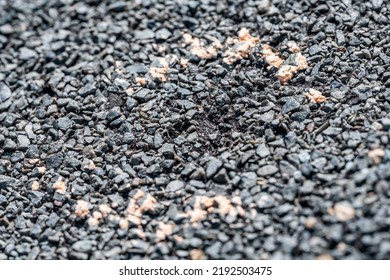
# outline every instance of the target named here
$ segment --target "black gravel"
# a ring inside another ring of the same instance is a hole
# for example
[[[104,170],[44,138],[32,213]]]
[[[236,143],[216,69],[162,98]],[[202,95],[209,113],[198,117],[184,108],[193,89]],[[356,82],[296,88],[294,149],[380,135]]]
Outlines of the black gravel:
[[[194,1],[172,0],[124,1],[66,0],[14,1],[0,0],[0,259],[389,259],[390,253],[390,1],[287,0],[232,1],[224,0]],[[282,68],[300,67],[290,41],[296,42],[308,66],[294,70],[295,74],[286,82],[277,78],[281,72],[264,57],[265,43],[284,62]],[[308,95],[309,89],[319,91],[321,100]],[[244,27],[250,34],[242,39]]]

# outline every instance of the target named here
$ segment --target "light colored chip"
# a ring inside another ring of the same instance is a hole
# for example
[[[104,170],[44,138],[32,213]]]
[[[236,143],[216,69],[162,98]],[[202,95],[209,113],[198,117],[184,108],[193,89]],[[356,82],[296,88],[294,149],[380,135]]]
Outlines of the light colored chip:
[[[120,219],[119,223],[119,227],[123,230],[127,230],[129,227],[129,221],[127,219],[121,218],[123,219]]]
[[[97,227],[99,224],[99,220],[93,217],[89,217],[91,218],[88,218],[87,222],[90,227]]]
[[[169,70],[169,65],[166,59],[161,57],[157,59],[159,60],[158,61],[161,66],[162,67],[151,67],[149,72],[151,76],[154,80],[158,80],[162,82],[164,82],[167,80],[166,75]]]
[[[44,174],[46,171],[46,167],[37,167],[37,169],[40,174]]]
[[[321,92],[314,89],[310,88],[308,92],[305,95],[311,102],[316,103],[321,103],[325,101],[326,99],[326,97],[322,95],[322,93]]]
[[[66,187],[65,182],[61,179],[63,178],[58,178],[56,182],[54,183],[53,187],[56,191],[57,192],[61,193],[65,193],[66,189]]]
[[[89,213],[88,204],[89,203],[83,200],[78,200],[76,205],[75,214],[77,217],[81,217],[82,218],[88,215]]]
[[[185,68],[188,66],[189,60],[185,58],[181,58],[180,60],[180,64]]]
[[[224,59],[222,60],[227,64],[231,64],[235,63],[235,62],[248,57],[252,49],[259,40],[259,38],[251,36],[248,29],[244,28],[239,31],[238,36],[238,40],[236,39],[227,39],[227,43],[234,43],[234,45],[226,50],[223,55]]]
[[[385,152],[384,150],[379,148],[376,148],[368,152],[368,157],[372,160],[374,164],[379,164],[381,163],[384,156],[385,156]]]
[[[158,228],[156,231],[157,242],[158,241],[162,241],[166,239],[166,238],[172,234],[174,228],[174,224],[166,224],[162,222],[159,222],[158,227]]]
[[[198,57],[202,59],[209,59],[213,57],[218,54],[218,49],[222,49],[222,45],[219,40],[215,39],[213,41],[209,46],[205,46],[201,43],[199,39],[193,37],[189,34],[187,33],[183,35],[185,45],[190,45],[190,52]],[[182,66],[185,67],[187,66]]]
[[[276,75],[282,85],[286,84],[286,83],[292,79],[294,75],[299,69],[299,67],[298,66],[284,65],[277,71]]]
[[[135,80],[138,85],[142,86],[146,84],[147,82],[147,80],[145,78],[137,77],[136,76]]]
[[[346,221],[353,219],[355,216],[355,211],[351,204],[348,202],[338,202],[340,203],[336,203],[333,209],[334,209],[334,214],[338,220],[343,222]]]
[[[133,224],[137,225],[141,225],[142,220],[142,216],[143,216],[145,212],[152,211],[157,207],[157,200],[152,196],[140,190],[137,190],[137,191],[129,201],[128,208],[127,206],[126,213],[126,219]],[[139,203],[142,198],[144,198],[144,199],[140,205]]]
[[[308,64],[306,58],[299,52],[295,54],[295,61],[298,66],[298,70],[303,70],[307,68],[308,68]]]
[[[297,43],[293,41],[289,41],[288,43],[287,41],[287,46],[289,49],[289,51],[295,53],[300,52],[300,49]]]
[[[317,219],[314,217],[309,217],[305,220],[305,224],[304,222],[306,228],[309,229],[313,229],[314,227],[317,223]]]
[[[271,46],[264,44],[266,45],[262,45],[262,49],[263,57],[269,65],[279,68],[284,62],[284,60],[279,57],[273,50]]]
[[[101,204],[100,206],[99,204],[99,210],[103,217],[109,216],[108,215],[112,210],[109,206],[105,204]]]
[[[34,181],[32,184],[31,189],[32,191],[36,191],[39,190],[40,186],[39,182],[38,181]]]
[[[193,260],[201,260],[205,259],[205,255],[203,251],[199,249],[192,249],[190,252],[190,258]]]

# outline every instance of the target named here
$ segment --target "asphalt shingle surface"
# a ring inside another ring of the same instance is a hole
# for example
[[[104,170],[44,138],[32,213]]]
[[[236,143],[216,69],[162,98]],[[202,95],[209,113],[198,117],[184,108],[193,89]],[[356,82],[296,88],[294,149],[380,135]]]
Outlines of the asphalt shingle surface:
[[[68,0],[10,1],[0,0],[0,259],[388,259],[390,255],[390,1],[268,1],[181,1],[80,1]]]

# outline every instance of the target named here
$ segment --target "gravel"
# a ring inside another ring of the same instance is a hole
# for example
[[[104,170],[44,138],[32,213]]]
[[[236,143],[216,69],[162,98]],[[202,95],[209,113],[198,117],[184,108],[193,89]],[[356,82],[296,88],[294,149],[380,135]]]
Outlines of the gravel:
[[[11,97],[11,93],[12,95],[10,88],[5,84],[4,83],[0,83],[0,101],[3,102],[7,100]]]
[[[0,1],[0,259],[390,259],[390,253],[390,138],[390,75],[389,6],[386,1],[308,1],[304,0],[218,1],[66,1],[42,0],[21,4],[17,1]]]

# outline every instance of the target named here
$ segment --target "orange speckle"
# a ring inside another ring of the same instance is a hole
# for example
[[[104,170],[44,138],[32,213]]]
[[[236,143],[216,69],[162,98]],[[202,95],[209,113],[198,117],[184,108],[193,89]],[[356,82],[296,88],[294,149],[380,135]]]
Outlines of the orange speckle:
[[[31,189],[33,191],[37,191],[40,187],[40,185],[38,181],[34,181],[32,184]]]
[[[385,152],[384,150],[379,148],[376,148],[368,152],[368,157],[372,160],[374,164],[379,164],[381,163],[384,156],[385,156]]]
[[[142,86],[146,84],[147,82],[147,80],[145,78],[137,77],[136,76],[135,80],[138,85]]]
[[[222,60],[227,64],[232,64],[239,60],[243,59],[248,57],[251,50],[254,47],[255,43],[259,41],[259,38],[251,36],[249,33],[248,29],[244,28],[240,30],[238,34],[239,40],[231,39],[227,38],[227,42],[236,43],[232,47],[228,48],[223,55],[224,59]]]
[[[308,68],[308,64],[306,58],[299,52],[297,52],[295,58],[295,62],[297,63],[298,67],[299,70],[303,70],[307,68]]]
[[[46,167],[37,167],[37,169],[40,174],[44,174],[46,171]]]
[[[308,92],[304,95],[312,102],[315,103],[321,103],[325,101],[326,100],[325,96],[323,96],[321,92],[314,89],[310,88]]]
[[[156,80],[158,80],[164,82],[167,80],[166,75],[169,69],[169,66],[167,62],[164,58],[159,58],[159,62],[161,66],[162,67],[152,67],[149,72],[152,78]]]
[[[205,255],[203,251],[199,249],[192,249],[190,252],[190,256],[192,260],[201,260],[205,259]]]
[[[291,80],[293,76],[299,69],[299,67],[298,66],[284,65],[278,70],[278,71],[276,74],[277,77],[283,86],[285,84],[290,80]]]
[[[239,39],[241,42],[245,42],[253,44],[259,41],[259,38],[251,36],[248,29],[247,28],[243,28],[239,31],[238,35]]]
[[[300,52],[300,49],[297,43],[293,41],[289,41],[288,43],[287,41],[287,46],[289,49],[289,51],[295,53]]]
[[[59,177],[55,183],[54,183],[53,187],[57,192],[61,193],[65,193],[66,189],[66,186],[64,181],[60,178]]]
[[[188,66],[189,60],[185,58],[181,58],[180,60],[180,64],[185,68]]]
[[[103,217],[105,217],[110,213],[112,209],[107,205],[103,204],[102,204],[100,205],[99,206],[99,210]]]
[[[283,64],[284,60],[279,57],[273,50],[269,45],[262,45],[263,51],[262,49],[264,59],[265,59],[268,64],[270,65],[278,68]]]
[[[88,203],[88,202],[82,200],[78,200],[76,205],[75,214],[77,217],[81,217],[82,218],[89,214]]]
[[[127,230],[129,228],[129,224],[128,220],[124,219],[120,219],[119,223],[119,227],[123,230]]]

